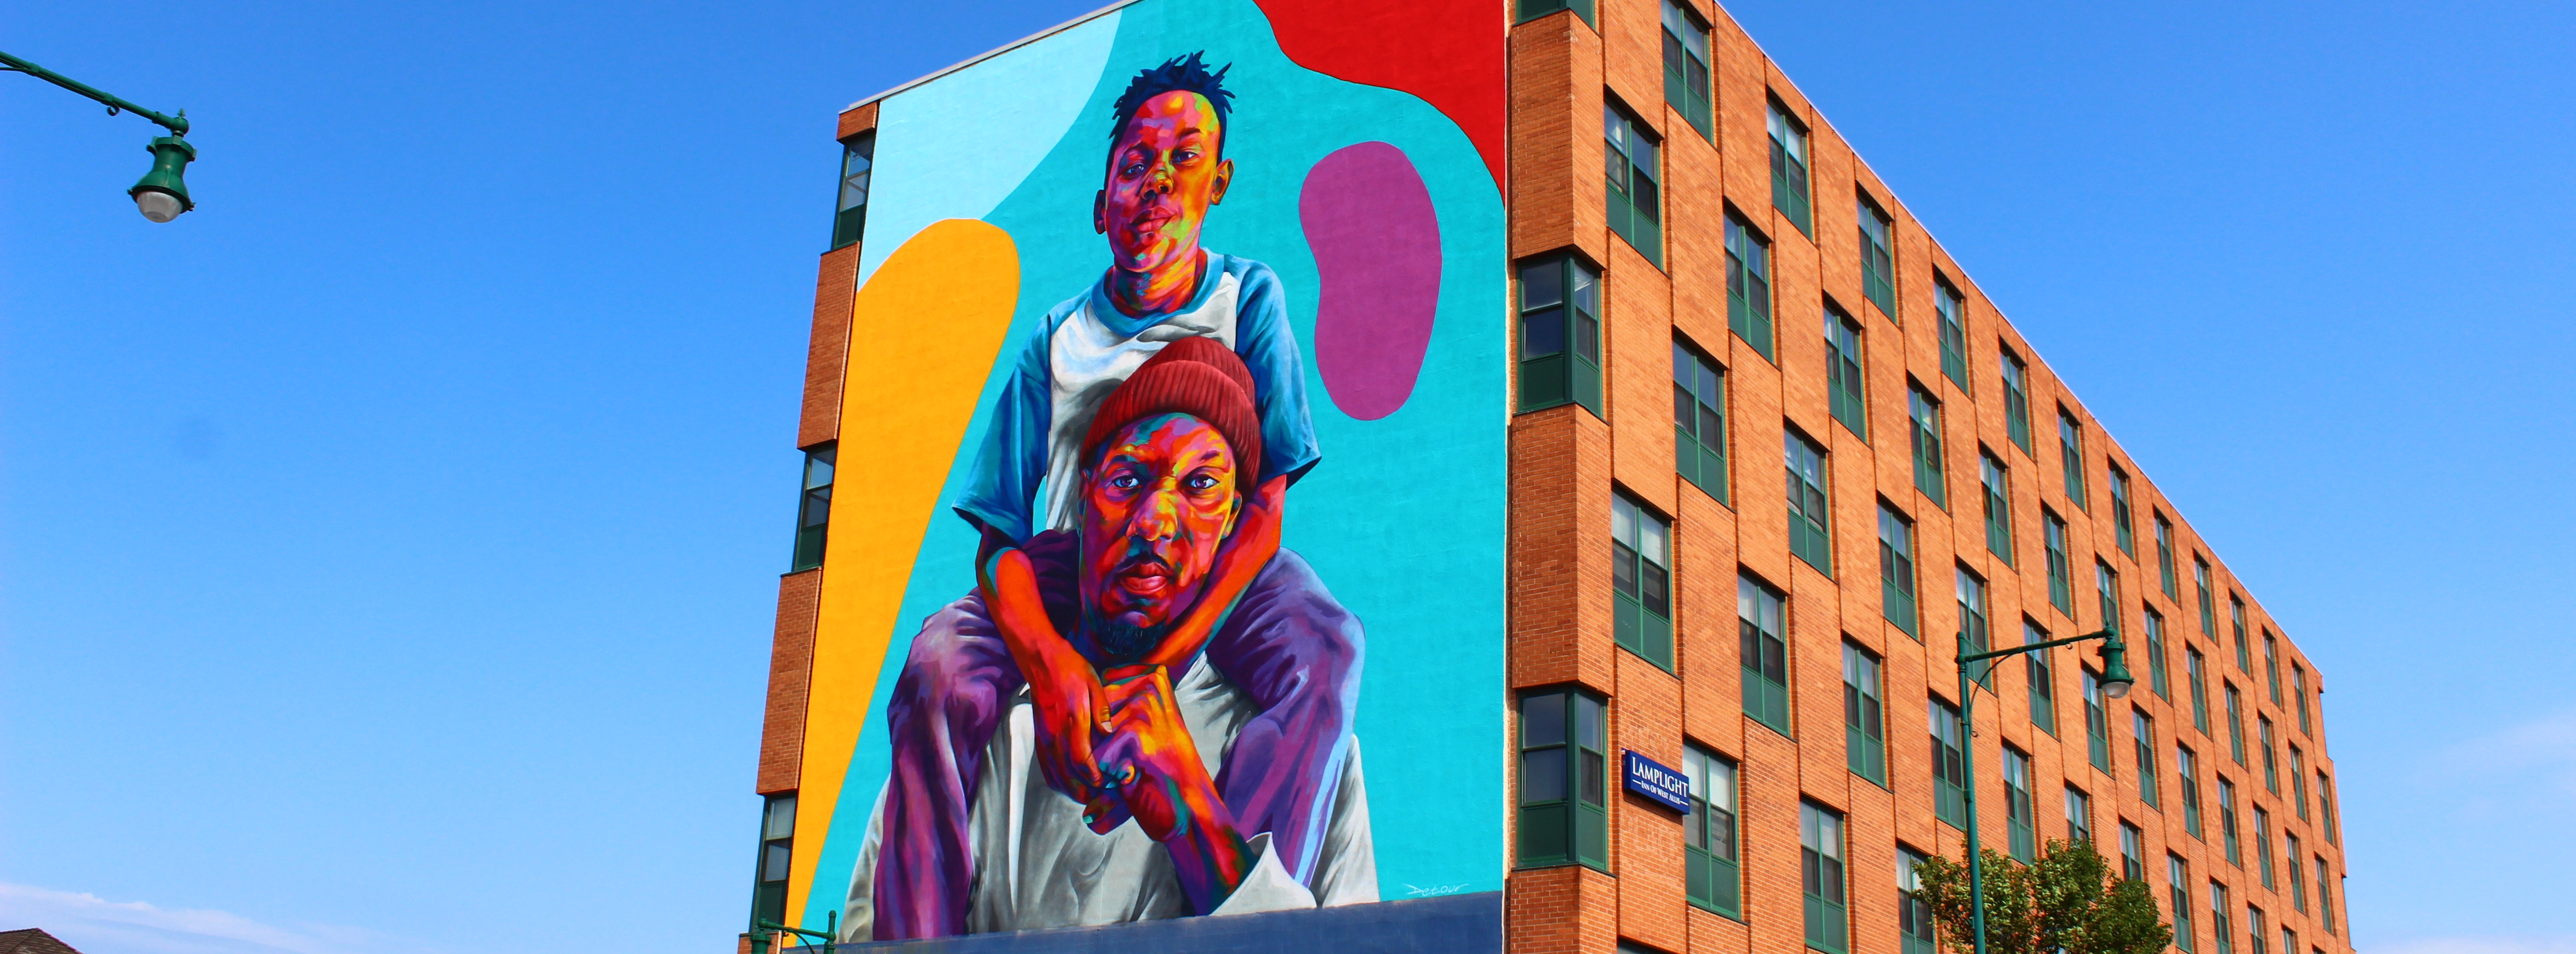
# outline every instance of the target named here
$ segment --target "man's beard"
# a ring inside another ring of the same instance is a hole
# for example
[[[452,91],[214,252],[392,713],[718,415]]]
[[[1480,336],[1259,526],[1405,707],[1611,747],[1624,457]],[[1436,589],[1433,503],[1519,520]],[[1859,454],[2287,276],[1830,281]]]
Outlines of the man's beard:
[[[1136,662],[1161,643],[1164,636],[1172,627],[1174,621],[1148,625],[1133,624],[1105,616],[1096,604],[1087,603],[1084,609],[1084,629],[1095,646],[1112,665]]]

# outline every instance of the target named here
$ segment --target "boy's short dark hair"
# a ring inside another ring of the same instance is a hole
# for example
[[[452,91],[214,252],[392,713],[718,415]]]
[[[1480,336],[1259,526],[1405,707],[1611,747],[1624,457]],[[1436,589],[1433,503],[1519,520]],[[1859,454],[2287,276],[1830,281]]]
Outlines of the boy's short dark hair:
[[[1111,131],[1112,144],[1121,138],[1137,110],[1147,101],[1162,94],[1175,91],[1195,93],[1208,100],[1216,112],[1219,126],[1219,150],[1221,154],[1225,131],[1230,130],[1230,100],[1234,94],[1222,87],[1222,80],[1233,64],[1221,66],[1211,73],[1202,60],[1204,50],[1169,59],[1160,66],[1140,71],[1114,105],[1115,122]]]

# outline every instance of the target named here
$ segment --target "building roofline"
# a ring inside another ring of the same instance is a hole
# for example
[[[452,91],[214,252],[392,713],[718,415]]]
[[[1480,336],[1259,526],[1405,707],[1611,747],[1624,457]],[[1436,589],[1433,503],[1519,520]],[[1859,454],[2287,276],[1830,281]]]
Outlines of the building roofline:
[[[1067,30],[1133,3],[1138,0],[1117,0],[1112,3],[944,68],[851,103],[839,112],[846,112],[874,102],[879,102],[891,96],[959,71],[1047,37]]]

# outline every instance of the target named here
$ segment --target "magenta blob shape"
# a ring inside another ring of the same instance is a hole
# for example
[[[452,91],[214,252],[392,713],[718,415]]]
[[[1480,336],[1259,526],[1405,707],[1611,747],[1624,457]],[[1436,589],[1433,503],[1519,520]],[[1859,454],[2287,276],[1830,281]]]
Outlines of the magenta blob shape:
[[[1442,257],[1441,238],[1433,205],[1420,175],[1402,151],[1389,143],[1372,141],[1345,147],[1323,158],[1306,174],[1300,198],[1301,222],[1316,265],[1320,285],[1314,335],[1317,366],[1328,393],[1340,411],[1358,420],[1378,420],[1402,408],[1413,392],[1430,340],[1439,297]]]

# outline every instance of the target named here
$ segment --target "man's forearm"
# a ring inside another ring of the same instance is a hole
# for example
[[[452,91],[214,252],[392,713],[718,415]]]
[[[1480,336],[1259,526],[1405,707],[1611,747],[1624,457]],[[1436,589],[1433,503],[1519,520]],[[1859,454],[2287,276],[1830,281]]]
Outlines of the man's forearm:
[[[1216,793],[1213,784],[1202,778],[1184,791],[1173,793],[1186,825],[1163,842],[1174,863],[1176,873],[1197,914],[1207,915],[1227,900],[1259,861]]]

